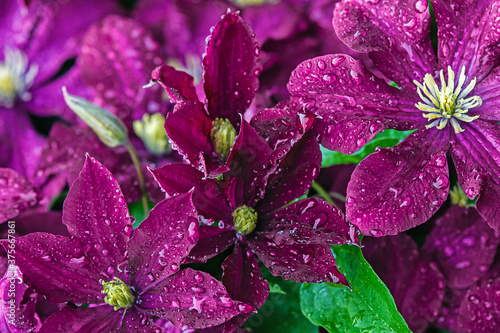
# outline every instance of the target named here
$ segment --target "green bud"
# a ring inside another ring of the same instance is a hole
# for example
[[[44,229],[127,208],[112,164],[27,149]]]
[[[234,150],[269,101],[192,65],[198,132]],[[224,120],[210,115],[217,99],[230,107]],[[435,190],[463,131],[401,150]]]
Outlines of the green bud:
[[[171,151],[171,149],[166,132],[164,127],[165,121],[165,117],[160,113],[156,113],[152,115],[144,114],[142,120],[135,120],[133,123],[133,127],[134,131],[139,138],[141,138],[148,150],[153,154],[158,155],[162,155],[167,153]]]
[[[469,199],[462,189],[457,185],[456,185],[450,190],[449,194],[452,204],[464,207],[468,206],[470,201]]]
[[[234,223],[234,227],[236,231],[240,234],[245,235],[251,233],[255,229],[257,221],[258,215],[256,211],[252,208],[245,205],[242,205],[234,210],[232,213]]]
[[[234,143],[237,134],[235,129],[232,125],[228,119],[223,119],[217,118],[212,122],[213,126],[211,133],[211,137],[213,142],[214,148],[216,152],[221,159],[225,161],[229,155]]]
[[[82,98],[72,95],[67,92],[66,87],[63,87],[62,90],[65,101],[69,108],[73,111],[90,127],[91,127],[103,143],[110,147],[114,147],[122,145],[127,142],[128,133],[124,124],[116,116],[92,103]]]
[[[114,307],[114,311],[123,308],[131,308],[135,301],[135,298],[130,287],[118,278],[115,276],[114,281],[106,282],[102,280],[100,282],[103,286],[103,290],[101,293],[107,294],[104,299],[104,302]]]

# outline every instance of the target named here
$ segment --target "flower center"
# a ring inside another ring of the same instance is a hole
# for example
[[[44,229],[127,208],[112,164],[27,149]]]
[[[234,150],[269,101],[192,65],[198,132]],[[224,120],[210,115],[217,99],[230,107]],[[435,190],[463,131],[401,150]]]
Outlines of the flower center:
[[[3,62],[0,62],[0,106],[9,107],[13,107],[17,97],[24,101],[27,101],[31,99],[31,94],[27,91],[31,86],[39,68],[35,65],[29,66],[27,56],[22,51],[15,49],[5,48],[4,53],[5,57]]]
[[[106,282],[102,280],[100,282],[103,286],[103,291],[101,292],[107,294],[104,299],[104,302],[114,307],[114,311],[123,308],[129,308],[134,304],[135,298],[132,292],[132,289],[122,281],[115,276],[114,281]]]
[[[234,143],[237,134],[235,129],[232,125],[228,119],[223,119],[217,118],[212,122],[213,126],[211,132],[211,136],[215,150],[220,159],[225,161],[229,155]]]
[[[165,122],[165,117],[160,113],[156,113],[152,115],[144,114],[142,120],[135,120],[133,123],[133,127],[134,131],[139,138],[141,138],[148,150],[153,154],[158,155],[162,155],[168,153],[170,150],[170,145],[168,141],[168,137],[165,130],[164,126]]]
[[[482,99],[478,96],[467,97],[476,85],[476,79],[475,77],[463,91],[462,87],[466,80],[465,73],[465,66],[463,66],[458,80],[458,84],[455,88],[455,73],[448,65],[448,83],[445,82],[443,70],[440,71],[441,89],[438,86],[430,74],[425,75],[422,85],[414,79],[413,83],[417,86],[417,91],[423,102],[418,102],[415,106],[420,110],[424,111],[423,117],[433,122],[425,126],[428,128],[436,127],[438,129],[443,129],[449,120],[456,134],[465,131],[461,127],[459,121],[470,122],[480,117],[477,115],[472,117],[466,114],[469,110],[482,104]]]
[[[242,205],[234,210],[232,213],[234,223],[234,227],[236,231],[240,234],[245,235],[251,233],[255,229],[257,221],[258,214],[253,208]]]

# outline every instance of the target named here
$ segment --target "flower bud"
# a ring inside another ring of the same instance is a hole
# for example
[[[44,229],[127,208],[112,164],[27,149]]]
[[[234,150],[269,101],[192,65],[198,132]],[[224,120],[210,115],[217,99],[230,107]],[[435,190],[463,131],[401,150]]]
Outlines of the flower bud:
[[[167,153],[171,151],[170,145],[168,141],[168,137],[164,127],[165,121],[165,117],[160,113],[156,113],[152,115],[148,114],[144,114],[142,120],[135,120],[133,123],[133,127],[134,131],[139,138],[141,138],[148,150],[153,154],[158,155],[162,155]]]

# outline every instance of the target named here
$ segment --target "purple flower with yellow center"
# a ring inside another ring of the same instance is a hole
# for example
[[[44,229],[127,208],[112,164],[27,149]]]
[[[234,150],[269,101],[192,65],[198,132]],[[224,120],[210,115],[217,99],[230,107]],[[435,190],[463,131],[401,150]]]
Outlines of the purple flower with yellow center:
[[[187,162],[206,173],[216,176],[227,170],[225,164],[228,157],[241,124],[241,117],[252,101],[259,86],[258,79],[261,69],[259,62],[260,49],[252,29],[237,14],[229,11],[215,26],[207,40],[206,53],[203,60],[204,76],[204,89],[207,101],[206,105],[200,102],[193,84],[193,78],[185,72],[176,71],[172,66],[160,66],[152,72],[152,82],[158,82],[165,88],[171,100],[177,103],[173,113],[169,114],[165,123],[165,128],[174,148],[182,154]]]
[[[498,106],[498,41],[500,37],[498,2],[484,1],[468,5],[461,1],[432,1],[438,27],[438,55],[434,54],[429,36],[431,19],[427,2],[419,0],[399,2],[391,0],[367,2],[354,0],[346,0],[336,5],[334,16],[334,26],[339,37],[354,50],[367,53],[382,74],[396,83],[398,87],[390,86],[367,70],[362,63],[342,54],[327,55],[303,62],[292,74],[288,87],[292,95],[303,103],[306,110],[318,116],[315,124],[322,144],[327,148],[349,154],[357,150],[378,133],[387,128],[416,131],[394,148],[380,149],[362,161],[353,173],[347,192],[346,215],[365,234],[377,236],[396,234],[420,224],[429,219],[447,198],[450,183],[447,157],[451,156],[457,171],[459,184],[470,199],[477,197],[476,209],[494,230],[500,230],[500,207],[496,201],[500,191],[500,134]]]
[[[167,195],[189,192],[194,186],[193,199],[194,205],[208,223],[217,221],[216,225],[201,225],[200,230],[200,239],[189,255],[189,261],[203,262],[234,245],[234,251],[225,259],[223,281],[231,297],[245,302],[257,309],[264,303],[270,288],[265,285],[255,255],[268,267],[272,274],[303,283],[330,281],[347,284],[344,276],[339,272],[328,244],[357,243],[354,230],[346,223],[340,210],[321,199],[309,198],[291,202],[306,193],[313,179],[318,175],[321,163],[319,145],[312,131],[305,133],[280,159],[279,163],[275,165],[275,155],[266,141],[243,119],[240,132],[228,159],[231,170],[224,174],[223,180],[206,179],[202,172],[187,164],[172,164],[152,171]],[[232,321],[239,327],[248,316],[243,315]],[[279,136],[269,139],[274,142]]]
[[[218,325],[243,312],[252,312],[252,307],[237,301],[232,301],[221,283],[206,273],[190,269],[179,270],[180,265],[198,240],[198,216],[192,204],[190,192],[161,202],[132,234],[132,220],[118,184],[109,171],[93,158],[87,157],[82,171],[71,187],[63,208],[63,221],[72,237],[59,236],[47,233],[35,233],[20,237],[16,241],[16,261],[24,275],[25,282],[37,292],[53,302],[70,302],[74,304],[92,304],[87,308],[66,307],[50,316],[44,323],[39,332],[97,332],[106,331],[139,332],[157,332],[160,328],[153,323],[156,317],[168,319],[179,327],[185,324],[197,328]],[[2,244],[6,249],[9,242],[2,240]]]

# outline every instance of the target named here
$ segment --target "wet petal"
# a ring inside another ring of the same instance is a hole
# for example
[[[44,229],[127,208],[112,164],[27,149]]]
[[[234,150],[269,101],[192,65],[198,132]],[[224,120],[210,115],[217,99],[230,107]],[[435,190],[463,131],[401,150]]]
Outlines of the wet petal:
[[[189,254],[187,261],[190,263],[204,263],[204,262],[229,248],[236,240],[234,228],[224,228],[217,226],[212,226],[200,225],[199,232],[200,236],[198,242]]]
[[[76,239],[44,233],[35,233],[17,238],[15,245],[16,262],[23,273],[25,282],[37,292],[43,295],[51,302],[58,303],[70,301],[74,303],[100,303],[104,297],[101,293],[102,287],[98,280],[104,277],[93,263],[85,256],[83,247]],[[9,249],[7,240],[2,240],[1,242],[5,249]]]
[[[155,287],[140,295],[138,301],[142,310],[149,314],[170,320],[178,327],[185,325],[195,328],[202,328],[210,326],[218,325],[243,312],[251,312],[253,308],[239,301],[232,301],[221,282],[218,281],[206,273],[187,268],[156,285]]]
[[[86,84],[94,88],[97,92],[101,106],[107,105],[112,107],[104,107],[121,119],[130,129],[135,114],[142,116],[146,111],[159,112],[164,104],[161,98],[161,87],[153,87],[147,90],[141,87],[149,81],[149,76],[153,69],[162,63],[160,56],[160,47],[146,30],[134,20],[114,15],[110,15],[100,22],[91,27],[83,40],[82,53],[79,59],[83,79]],[[148,110],[148,104],[151,105],[152,110]]]
[[[313,180],[318,176],[321,165],[321,152],[313,131],[309,131],[299,140],[283,158],[280,162],[275,172],[269,176],[264,197],[255,207],[259,214],[265,214],[280,208],[295,199],[305,194],[310,187]]]
[[[420,0],[407,0],[399,2],[393,0],[373,3],[359,0],[353,0],[340,3],[335,7],[333,24],[337,34],[343,42],[356,51],[366,53],[370,52],[370,57],[383,74],[397,83],[401,87],[414,90],[413,79],[419,80],[427,73],[434,73],[437,65],[429,36],[431,19],[427,2]]]
[[[238,300],[250,305],[257,311],[263,305],[269,293],[269,285],[264,279],[254,254],[250,249],[244,248],[237,242],[233,251],[223,262],[222,267],[224,271],[222,281],[232,299]],[[244,323],[252,313],[243,313],[235,317],[225,324],[225,331],[230,332]]]
[[[124,259],[126,247],[132,224],[125,200],[118,184],[110,172],[98,161],[88,155],[82,171],[71,187],[63,206],[63,222],[68,228],[69,232],[88,248],[86,253],[93,262],[99,267],[102,272],[107,272],[110,279],[117,270],[117,266]]]
[[[119,329],[123,315],[123,310],[114,311],[112,306],[106,304],[100,306],[83,309],[84,308],[72,308],[66,307],[50,316],[43,324],[39,332],[42,333],[67,332],[81,333],[92,332],[115,332]]]
[[[468,114],[472,116],[479,115],[481,120],[500,121],[500,92],[498,88],[500,85],[500,67],[495,67],[482,81],[478,82],[473,92],[471,92],[471,96],[476,95],[482,99],[482,105],[470,110]]]
[[[258,77],[262,68],[259,62],[260,50],[255,35],[249,25],[242,20],[237,13],[228,12],[216,25],[207,42],[206,55],[203,60],[204,74],[204,86],[208,103],[207,108],[212,121],[216,118],[224,118],[230,120],[235,129],[240,122],[240,114],[243,114],[252,101],[259,86]]]
[[[21,235],[25,235],[30,233],[39,232],[45,232],[57,235],[66,236],[70,237],[71,236],[68,231],[66,226],[62,222],[62,212],[58,211],[51,211],[47,212],[27,212],[23,214],[16,218],[15,223],[15,231]]]
[[[230,203],[234,207],[238,207],[244,204],[250,207],[259,199],[262,198],[269,174],[273,171],[273,164],[271,161],[273,154],[266,141],[244,120],[242,120],[240,132],[236,139],[231,152],[227,160],[226,164],[231,169],[226,173],[230,178],[230,184],[226,190]]]
[[[349,227],[341,211],[334,206],[321,199],[315,198],[307,198],[289,205],[272,213],[266,215],[259,219],[257,230],[260,233],[265,233],[268,237],[272,237],[275,243],[279,245],[284,244],[320,244],[337,245],[347,243],[358,243],[357,236],[354,229]]]
[[[178,194],[180,195],[162,201],[152,209],[147,217],[134,232],[127,246],[129,258],[128,269],[132,285],[142,291],[156,282],[177,272],[181,263],[196,243],[199,236],[198,228],[199,224],[198,216],[192,202],[192,194]]]
[[[457,135],[455,140],[452,140],[452,154],[453,160],[456,166],[459,183],[461,187],[470,198],[479,197],[476,203],[476,207],[479,212],[492,228],[498,231],[500,230],[500,207],[496,199],[500,193],[500,181],[499,177],[500,173],[500,127],[496,125],[478,119],[464,126],[466,128],[464,132]]]
[[[176,70],[174,67],[163,65],[158,67],[152,72],[151,77],[152,81],[157,82],[164,88],[172,102],[178,102],[186,100],[194,102],[198,102],[198,98],[194,86],[192,76],[185,72]]]
[[[327,281],[348,285],[344,276],[338,271],[333,254],[327,245],[311,244],[298,244],[290,245],[284,244],[278,245],[270,238],[257,233],[250,241],[249,239],[249,245],[273,275],[282,277],[300,283],[318,283]]]
[[[43,194],[36,188],[28,180],[12,169],[0,168],[0,223],[13,218],[28,208],[35,205],[43,198]]]
[[[422,129],[415,132],[394,148],[381,149],[370,155],[361,162],[353,173],[347,190],[346,211],[346,218],[357,226],[363,234],[376,236],[393,235],[416,226],[428,220],[447,198],[449,187],[449,180],[446,153],[448,149],[449,133],[434,129],[428,130]]]
[[[126,311],[126,315],[123,317],[123,321],[121,322],[120,333],[159,333],[159,328],[156,324],[154,319],[146,314],[139,312],[136,307],[132,307]]]
[[[168,114],[165,124],[165,128],[170,139],[173,145],[173,149],[177,150],[190,164],[197,168],[204,166],[200,160],[200,154],[205,154],[205,160],[212,161],[214,151],[210,135],[213,125],[204,108],[203,103],[187,101],[178,103],[174,108],[174,112]]]
[[[447,285],[453,288],[465,288],[470,286],[484,276],[489,269],[493,261],[497,248],[500,243],[500,236],[495,234],[474,208],[465,208],[457,206],[453,206],[447,211],[445,215],[436,220],[435,227],[427,238],[424,249],[432,253],[435,260],[440,267],[447,281]]]
[[[182,193],[186,193],[195,188],[193,195],[193,202],[197,210],[207,218],[214,219],[232,220],[231,214],[232,209],[227,200],[224,191],[216,181],[211,179],[203,179],[204,174],[189,165],[183,164],[171,164],[160,168],[152,170],[153,175],[168,196],[173,196]]]
[[[420,100],[415,88],[405,91],[388,85],[384,80],[377,78],[367,70],[361,61],[355,60],[348,55],[334,54],[316,58],[303,62],[293,71],[288,84],[288,88],[292,97],[297,98],[304,106],[305,110],[316,114],[320,119],[320,132],[322,141],[326,143],[330,140],[329,146],[333,149],[349,154],[357,150],[386,127],[405,130],[427,123],[419,110],[415,108],[415,102]]]
[[[438,61],[444,69],[449,65],[455,70],[459,70],[462,66],[466,66],[466,76],[472,80],[476,76],[480,82],[496,64],[498,57],[500,37],[499,24],[500,16],[498,3],[489,1],[476,1],[472,3],[466,3],[460,0],[445,1],[439,0],[432,3],[438,27]]]

